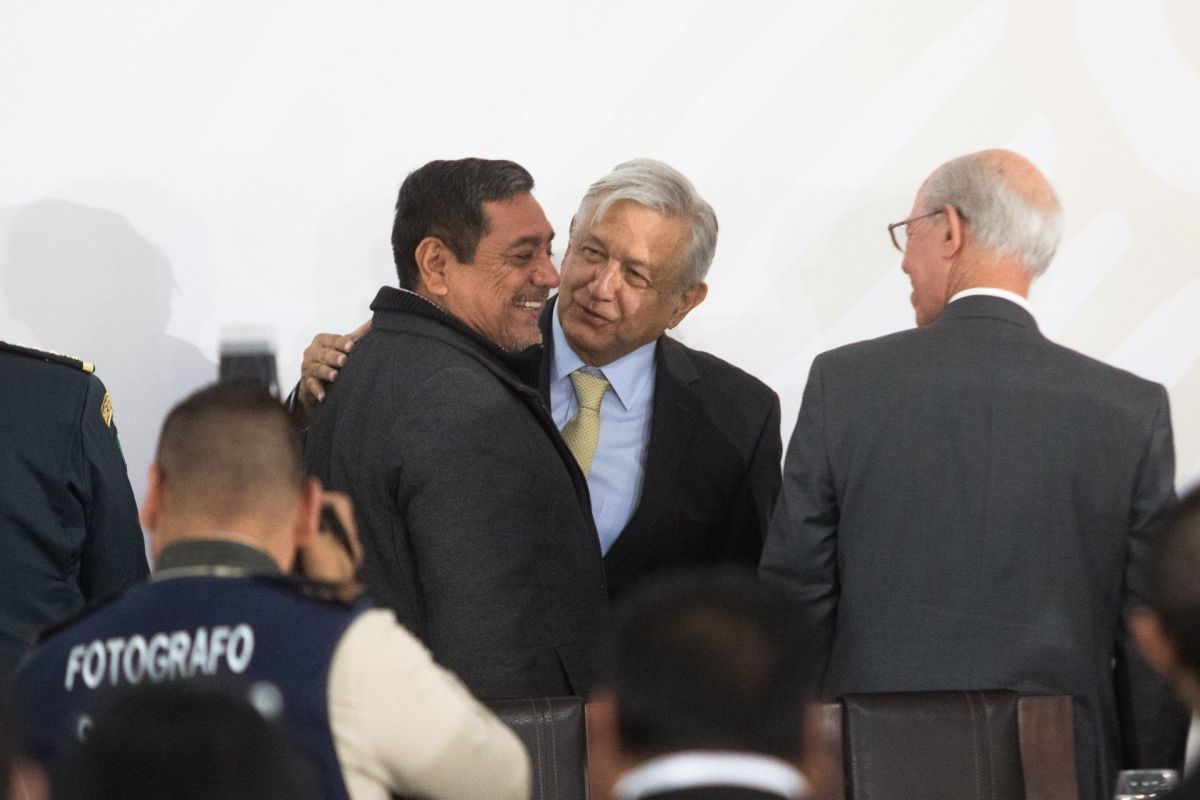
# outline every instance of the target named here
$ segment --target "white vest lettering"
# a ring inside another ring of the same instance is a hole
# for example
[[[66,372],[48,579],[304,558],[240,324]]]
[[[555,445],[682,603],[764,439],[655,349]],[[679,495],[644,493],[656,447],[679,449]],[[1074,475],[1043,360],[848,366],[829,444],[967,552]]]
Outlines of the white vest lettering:
[[[70,692],[80,677],[87,689],[95,689],[103,685],[136,684],[147,678],[152,682],[218,674],[223,663],[230,672],[241,675],[249,666],[254,656],[255,638],[253,629],[245,622],[233,626],[221,625],[187,631],[161,632],[153,634],[149,639],[137,634],[127,637],[114,637],[76,645],[68,652],[64,680],[65,688]]]

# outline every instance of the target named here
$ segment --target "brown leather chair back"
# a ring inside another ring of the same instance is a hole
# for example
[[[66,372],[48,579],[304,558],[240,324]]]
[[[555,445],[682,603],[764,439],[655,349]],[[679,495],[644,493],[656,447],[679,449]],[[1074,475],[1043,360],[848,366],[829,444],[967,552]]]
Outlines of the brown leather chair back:
[[[1025,800],[1018,734],[1017,694],[1010,692],[952,692],[851,694],[842,698],[845,757],[846,793],[849,800],[894,800],[898,798],[921,798],[925,800]]]
[[[587,747],[583,701],[577,697],[541,697],[486,701],[486,705],[518,735],[529,753],[531,765],[531,800],[588,800]]]
[[[1070,696],[1024,697],[1005,691],[901,693],[846,696],[841,703],[819,704],[810,709],[808,731],[810,750],[806,771],[811,771],[825,800],[874,800],[905,797],[1004,800],[1078,800],[1071,701]]]

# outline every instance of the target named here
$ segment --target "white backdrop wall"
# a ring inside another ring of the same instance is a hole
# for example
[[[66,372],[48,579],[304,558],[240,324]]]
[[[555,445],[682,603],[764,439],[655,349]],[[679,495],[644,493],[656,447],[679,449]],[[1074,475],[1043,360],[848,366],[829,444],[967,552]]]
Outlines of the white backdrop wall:
[[[213,378],[221,333],[232,326],[261,326],[275,341],[283,382],[294,380],[303,346],[317,330],[348,330],[364,319],[376,287],[395,282],[388,241],[395,190],[406,173],[429,159],[473,155],[517,159],[536,175],[539,196],[562,239],[585,186],[620,161],[642,155],[666,160],[690,176],[718,211],[722,233],[707,300],[676,331],[682,340],[744,366],[783,396],[785,438],[791,431],[810,360],[821,349],[910,326],[909,289],[883,226],[907,215],[917,185],[938,162],[988,146],[1009,146],[1033,159],[1056,185],[1068,218],[1064,247],[1033,295],[1043,331],[1062,343],[1165,383],[1171,389],[1181,485],[1200,477],[1200,30],[1197,0],[756,0],[436,2],[269,2],[200,0],[75,2],[0,2],[0,338],[71,353],[93,362],[112,393],[138,499],[161,416],[184,392]]]

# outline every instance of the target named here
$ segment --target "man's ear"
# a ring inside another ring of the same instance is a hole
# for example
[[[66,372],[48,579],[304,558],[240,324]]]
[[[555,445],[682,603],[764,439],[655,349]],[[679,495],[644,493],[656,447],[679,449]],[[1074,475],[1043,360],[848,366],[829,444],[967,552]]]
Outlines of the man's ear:
[[[453,254],[440,238],[432,236],[427,236],[417,245],[414,254],[423,287],[431,295],[440,297],[445,295],[449,292],[446,272],[450,262],[454,258]]]
[[[307,477],[301,486],[300,499],[296,517],[295,546],[297,550],[304,547],[314,540],[318,530],[323,491],[322,485],[319,480],[313,477]]]
[[[1148,664],[1159,674],[1171,682],[1178,674],[1181,666],[1175,645],[1163,630],[1156,616],[1147,609],[1143,608],[1135,611],[1130,620],[1130,629],[1140,651]]]
[[[153,535],[159,527],[163,511],[165,487],[163,471],[157,463],[152,463],[148,470],[148,477],[146,493],[140,515],[140,521],[142,526]]]
[[[673,329],[685,318],[688,313],[702,302],[707,297],[707,286],[705,282],[700,282],[685,290],[679,297],[668,323],[668,329]]]
[[[165,470],[157,463],[152,463],[148,470],[148,477],[146,493],[138,520],[148,533],[151,563],[156,563],[161,553],[170,542],[171,532],[167,529],[165,516],[166,512],[167,476]]]
[[[943,207],[946,227],[942,248],[942,255],[946,258],[952,258],[958,255],[963,246],[965,237],[964,222],[956,207],[948,204]]]

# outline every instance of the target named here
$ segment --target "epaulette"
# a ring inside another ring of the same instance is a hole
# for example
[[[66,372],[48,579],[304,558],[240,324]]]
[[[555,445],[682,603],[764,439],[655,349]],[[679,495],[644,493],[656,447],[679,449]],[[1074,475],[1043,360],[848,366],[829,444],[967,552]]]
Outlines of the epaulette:
[[[0,351],[8,352],[42,360],[48,363],[57,363],[73,367],[90,374],[96,370],[93,364],[73,357],[48,351],[44,351],[0,341]]]

